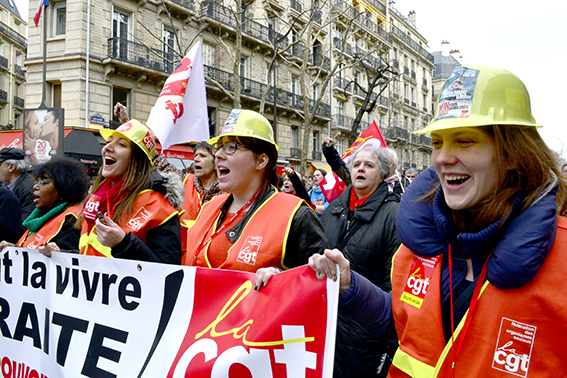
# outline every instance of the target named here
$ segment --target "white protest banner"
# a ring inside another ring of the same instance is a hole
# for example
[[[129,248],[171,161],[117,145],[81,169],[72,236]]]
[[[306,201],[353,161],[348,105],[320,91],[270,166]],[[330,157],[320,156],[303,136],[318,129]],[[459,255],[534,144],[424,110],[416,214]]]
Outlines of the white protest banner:
[[[0,257],[0,368],[4,378],[127,377],[294,377],[332,377],[338,294],[338,282],[317,279],[315,274],[307,265],[275,275],[267,286],[258,291],[253,290],[253,274],[242,272],[169,265],[60,253],[48,258],[34,250],[12,247],[1,250]]]
[[[198,142],[209,140],[209,125],[203,63],[201,48],[201,42],[197,42],[182,60],[166,81],[158,98],[151,110],[146,124],[157,136],[162,146],[163,150],[167,150],[171,145],[194,141]]]

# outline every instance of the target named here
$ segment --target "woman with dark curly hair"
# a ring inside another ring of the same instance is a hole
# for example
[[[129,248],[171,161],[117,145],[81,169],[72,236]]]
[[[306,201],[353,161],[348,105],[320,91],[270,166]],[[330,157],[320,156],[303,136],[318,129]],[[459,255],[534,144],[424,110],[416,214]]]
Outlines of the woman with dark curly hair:
[[[36,180],[33,190],[35,209],[23,223],[26,231],[17,243],[17,246],[37,249],[51,242],[56,243],[62,251],[71,251],[78,252],[77,248],[80,236],[80,229],[76,227],[77,220],[83,210],[82,202],[86,197],[90,183],[84,167],[78,161],[68,158],[60,158],[35,167],[33,175]],[[1,242],[0,247],[12,245],[6,242]]]

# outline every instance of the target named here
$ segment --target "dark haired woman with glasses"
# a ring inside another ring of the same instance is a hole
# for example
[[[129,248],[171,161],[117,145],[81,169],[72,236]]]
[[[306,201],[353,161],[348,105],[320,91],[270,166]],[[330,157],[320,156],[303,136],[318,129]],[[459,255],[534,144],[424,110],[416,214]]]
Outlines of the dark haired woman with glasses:
[[[313,210],[301,199],[278,192],[274,187],[276,177],[277,145],[274,140],[271,126],[266,118],[254,111],[234,109],[224,125],[221,135],[208,141],[215,147],[216,167],[220,190],[228,194],[218,196],[203,206],[194,226],[188,231],[188,245],[184,263],[188,265],[255,272],[262,268],[270,276],[277,271],[305,264],[312,253],[322,253],[327,244],[322,227]]]

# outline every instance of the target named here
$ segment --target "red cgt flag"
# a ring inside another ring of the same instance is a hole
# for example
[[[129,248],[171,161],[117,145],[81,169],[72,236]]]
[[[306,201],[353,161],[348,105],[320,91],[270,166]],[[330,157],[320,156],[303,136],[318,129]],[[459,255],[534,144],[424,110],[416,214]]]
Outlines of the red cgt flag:
[[[379,128],[375,121],[373,121],[348,149],[342,157],[343,161],[348,165],[350,164],[350,157],[355,150],[364,145],[371,145],[378,148],[383,147],[388,147]],[[346,189],[347,185],[332,171],[330,170],[321,182],[321,189],[328,203],[330,203],[339,197],[342,192]]]

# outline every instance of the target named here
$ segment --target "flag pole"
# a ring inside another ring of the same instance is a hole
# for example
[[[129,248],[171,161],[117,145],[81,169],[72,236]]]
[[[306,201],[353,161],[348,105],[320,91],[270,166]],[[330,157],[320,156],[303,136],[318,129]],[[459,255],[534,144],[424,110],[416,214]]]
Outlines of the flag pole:
[[[47,85],[46,82],[46,57],[47,35],[47,21],[46,23],[47,18],[46,13],[45,4],[42,4],[43,10],[44,19],[43,32],[43,72],[42,95],[42,102],[38,109],[47,109],[46,96]],[[40,0],[38,1],[44,1]]]

